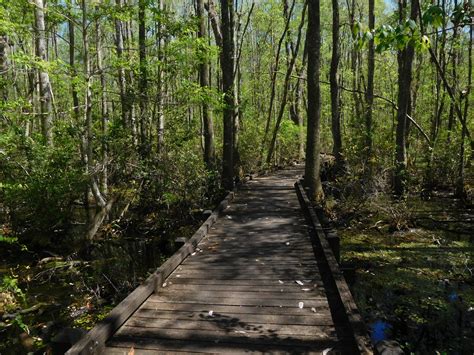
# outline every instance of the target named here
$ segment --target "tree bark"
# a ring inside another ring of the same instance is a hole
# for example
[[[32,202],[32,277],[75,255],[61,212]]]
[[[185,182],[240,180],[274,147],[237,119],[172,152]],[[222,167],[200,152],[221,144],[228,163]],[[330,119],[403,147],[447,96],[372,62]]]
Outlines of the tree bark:
[[[41,122],[42,134],[46,145],[51,146],[53,142],[52,131],[52,93],[49,75],[47,71],[42,67],[39,71],[39,94],[40,102]],[[38,58],[42,61],[47,61],[47,47],[45,31],[45,24],[44,5],[43,0],[34,0],[35,10],[36,38],[36,53]]]
[[[462,125],[460,148],[458,167],[458,175],[456,183],[456,195],[460,198],[466,198],[465,181],[465,140],[467,133],[466,124]],[[463,121],[466,123],[468,118],[469,108],[469,98],[472,85],[472,58],[473,36],[473,29],[474,25],[471,24],[470,27],[469,37],[468,56],[468,80],[466,92],[463,93],[464,97],[464,116]]]
[[[129,110],[129,106],[127,101],[126,86],[126,82],[125,71],[123,66],[121,62],[123,59],[124,46],[123,29],[122,31],[123,24],[120,19],[116,18],[115,21],[115,30],[116,52],[117,58],[120,63],[118,65],[118,78],[120,94],[121,109],[121,113],[122,123],[125,128],[129,128],[128,115]],[[117,11],[121,11],[122,7],[122,0],[116,0]]]
[[[109,110],[107,98],[107,89],[106,91],[107,83],[104,70],[103,59],[104,57],[102,41],[103,32],[99,20],[96,20],[96,39],[97,61],[97,68],[99,73],[101,86],[101,119],[102,141],[101,149],[102,151],[102,171],[100,185],[101,190],[106,194],[108,190],[108,161],[109,149],[107,141],[109,118]],[[96,9],[98,9],[97,5]]]
[[[164,145],[165,141],[164,137],[165,133],[165,116],[164,112],[165,92],[165,87],[164,72],[162,68],[162,64],[166,60],[164,56],[164,48],[166,44],[163,34],[163,29],[161,21],[156,23],[156,39],[158,50],[158,57],[160,65],[158,68],[157,77],[157,120],[156,124],[157,132],[157,145],[156,145],[158,156],[162,155],[164,151]],[[158,0],[158,11],[161,13],[164,9],[163,0]]]
[[[6,52],[8,44],[8,40],[6,35],[0,32],[0,101],[6,102],[8,98],[7,81],[7,56]]]
[[[234,114],[234,50],[234,34],[232,17],[233,9],[232,0],[221,0],[221,13],[222,51],[221,60],[222,82],[222,89],[224,96],[223,129],[223,150],[222,183],[223,187],[228,190],[232,189],[234,184],[233,177],[234,166],[233,163],[233,138],[234,122],[233,118]]]
[[[146,8],[147,0],[139,0],[138,5],[138,31],[139,53],[139,78],[138,82],[139,92],[138,91],[139,99],[139,116],[140,138],[140,149],[142,157],[148,157],[150,146],[148,140],[148,110],[147,112],[148,104],[148,79],[146,49]]]
[[[212,113],[206,100],[203,100],[202,105],[203,132],[204,138],[204,152],[203,156],[205,164],[209,170],[214,169],[215,160],[214,131]],[[198,37],[203,41],[207,39],[207,33],[204,12],[204,0],[197,0],[197,4],[196,8],[199,21]],[[199,65],[199,71],[200,85],[203,90],[209,90],[210,86],[209,81],[209,61],[204,54],[204,58]]]
[[[262,145],[260,155],[260,161],[258,165],[260,166],[263,161],[264,154],[264,150],[267,143],[267,139],[270,128],[271,121],[272,119],[273,107],[276,91],[276,79],[278,71],[279,66],[281,49],[283,42],[286,37],[287,32],[290,24],[291,18],[295,4],[295,0],[293,0],[292,4],[285,22],[285,27],[278,43],[274,66],[272,72],[271,82],[272,84],[266,124],[264,132],[264,136],[262,141]]]
[[[368,171],[370,178],[372,175],[372,170],[373,162],[372,164],[373,146],[373,111],[374,89],[374,80],[375,58],[374,39],[375,17],[374,12],[375,4],[375,0],[369,0],[369,29],[371,32],[372,36],[369,41],[368,45],[367,72],[367,82],[366,105],[365,119],[366,131],[366,138],[367,160]]]
[[[395,168],[394,181],[394,193],[397,197],[401,197],[406,192],[408,175],[407,170],[407,143],[406,139],[407,117],[410,113],[411,99],[412,65],[414,57],[414,47],[410,42],[406,48],[398,52],[398,90],[396,140]],[[415,22],[417,18],[417,7],[415,3],[411,3],[410,18]],[[399,0],[399,5],[400,21],[403,21],[403,12],[407,5],[405,0]]]
[[[303,8],[301,21],[298,30],[298,35],[296,45],[294,51],[288,51],[292,53],[291,59],[288,64],[284,82],[283,87],[283,91],[281,99],[280,104],[279,110],[276,122],[273,132],[267,156],[266,163],[267,165],[270,164],[275,149],[277,136],[283,117],[287,101],[288,92],[290,87],[290,83],[291,77],[293,70],[298,54],[300,46],[303,25],[304,25],[306,9],[306,3]]]
[[[92,79],[89,48],[89,37],[87,15],[87,0],[82,0],[82,13],[83,51],[84,73],[85,80],[84,111],[84,120],[85,128],[83,142],[83,149],[85,153],[85,157],[86,173],[88,174],[90,182],[90,187],[96,202],[99,207],[104,208],[107,202],[100,191],[97,182],[96,175],[94,169],[93,151],[92,114]]]
[[[340,56],[339,35],[339,7],[338,0],[332,0],[332,54],[330,70],[330,81],[332,124],[331,123],[333,142],[333,151],[336,161],[336,167],[337,171],[341,171],[344,164],[343,160],[342,143],[340,112],[340,98],[338,82],[338,69]]]
[[[308,10],[308,24],[306,42],[308,53],[307,86],[307,136],[306,147],[305,184],[309,189],[309,196],[310,200],[316,203],[321,203],[324,198],[320,175],[320,153],[321,149],[320,140],[321,97],[319,80],[320,78],[320,65],[321,59],[320,55],[321,41],[320,10],[320,0],[310,0]]]

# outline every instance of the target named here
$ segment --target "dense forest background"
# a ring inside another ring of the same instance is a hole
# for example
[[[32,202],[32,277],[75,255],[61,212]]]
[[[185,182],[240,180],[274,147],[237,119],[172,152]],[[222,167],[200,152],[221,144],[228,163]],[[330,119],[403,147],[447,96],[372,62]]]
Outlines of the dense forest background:
[[[0,0],[0,225],[2,268],[0,311],[4,313],[1,334],[18,343],[12,328],[36,335],[28,346],[41,348],[46,335],[31,330],[18,309],[38,311],[27,291],[45,296],[45,284],[57,278],[65,297],[79,288],[80,300],[69,295],[67,318],[76,325],[87,327],[100,317],[109,304],[119,301],[113,296],[123,295],[174,249],[175,237],[188,234],[202,219],[203,211],[209,209],[246,174],[265,171],[306,159],[305,181],[315,203],[322,203],[335,219],[359,208],[363,202],[376,196],[387,198],[371,209],[388,211],[387,228],[398,231],[412,227],[405,205],[415,196],[426,202],[444,192],[464,212],[471,206],[474,192],[472,74],[473,8],[470,0],[400,0],[396,2],[373,0],[315,1],[289,0],[250,1],[160,0]],[[134,264],[134,252],[148,252],[156,243],[161,253],[147,256],[154,261],[132,275],[118,276],[129,264],[109,273],[93,262],[124,258]],[[122,244],[133,236],[135,244]],[[337,202],[347,210],[337,211]],[[49,298],[41,304],[52,306]]]

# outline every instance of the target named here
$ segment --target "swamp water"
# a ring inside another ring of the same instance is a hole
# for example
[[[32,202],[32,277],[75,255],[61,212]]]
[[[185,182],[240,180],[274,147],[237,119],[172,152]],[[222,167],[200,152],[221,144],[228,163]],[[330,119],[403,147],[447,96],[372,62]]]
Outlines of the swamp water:
[[[159,232],[139,231],[134,228],[130,231],[116,235],[112,232],[105,237],[88,246],[80,236],[85,234],[81,224],[69,234],[61,236],[56,247],[49,246],[38,252],[30,252],[18,244],[0,245],[0,281],[16,280],[10,286],[18,301],[5,307],[7,294],[0,293],[0,354],[17,354],[38,353],[61,354],[73,343],[124,298],[178,248],[174,241],[178,237],[189,237],[201,221],[199,220],[173,228],[173,235],[165,230]],[[68,250],[67,255],[59,255],[58,250]],[[139,238],[130,236],[131,234],[144,236]],[[68,239],[70,243],[60,242]]]
[[[366,204],[364,210],[348,226],[337,228],[341,237],[342,261],[356,267],[356,277],[352,289],[356,301],[369,329],[373,343],[385,340],[396,340],[406,353],[427,354],[474,354],[474,209],[463,206],[449,195],[425,201],[415,198],[398,206],[389,201],[372,201]],[[398,231],[393,231],[393,225],[408,226]]]

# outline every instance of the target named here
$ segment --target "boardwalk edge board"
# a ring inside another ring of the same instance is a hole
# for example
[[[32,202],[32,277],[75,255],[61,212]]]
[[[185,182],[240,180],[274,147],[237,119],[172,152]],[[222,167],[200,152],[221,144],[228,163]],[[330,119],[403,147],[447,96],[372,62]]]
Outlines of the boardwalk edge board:
[[[111,311],[107,317],[100,322],[65,353],[68,355],[81,355],[98,354],[103,350],[105,343],[114,333],[143,303],[149,296],[161,288],[163,282],[184,260],[188,256],[195,251],[198,244],[208,233],[211,227],[215,222],[222,211],[226,209],[234,197],[234,190],[225,197],[201,226],[185,244],[172,256],[168,259],[150,276]]]
[[[373,352],[367,330],[348,286],[339,267],[339,265],[327,239],[324,231],[313,207],[309,200],[301,182],[297,181],[295,184],[296,193],[304,214],[314,233],[310,233],[312,241],[316,247],[322,251],[321,255],[323,259],[321,262],[326,264],[330,271],[328,277],[329,281],[336,290],[337,305],[340,309],[350,328],[352,341],[360,354],[373,354]]]

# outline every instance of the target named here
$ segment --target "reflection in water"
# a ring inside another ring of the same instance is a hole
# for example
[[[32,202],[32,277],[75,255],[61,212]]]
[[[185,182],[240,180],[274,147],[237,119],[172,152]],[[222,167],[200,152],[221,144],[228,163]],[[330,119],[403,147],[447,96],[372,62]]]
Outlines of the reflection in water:
[[[386,334],[391,327],[391,325],[386,322],[381,320],[378,320],[370,325],[371,331],[371,339],[373,343],[373,344],[377,344],[379,342],[387,339],[387,334]]]

